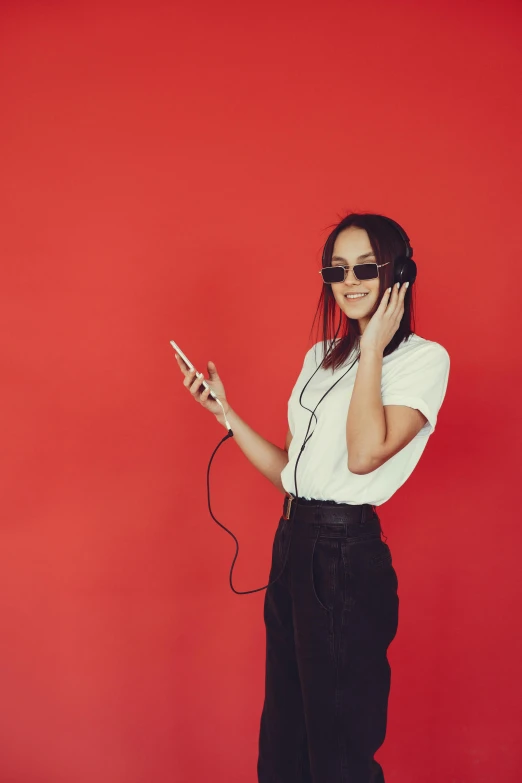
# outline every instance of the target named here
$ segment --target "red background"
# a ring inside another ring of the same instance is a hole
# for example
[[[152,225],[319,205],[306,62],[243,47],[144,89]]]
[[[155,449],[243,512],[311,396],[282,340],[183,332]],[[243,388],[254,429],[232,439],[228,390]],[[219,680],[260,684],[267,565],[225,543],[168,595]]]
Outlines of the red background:
[[[225,432],[186,395],[168,340],[175,338],[201,368],[212,358],[222,374],[231,404],[253,427],[278,444],[285,442],[287,398],[300,368],[320,287],[316,271],[328,227],[350,209],[383,212],[402,222],[411,237],[418,265],[417,332],[446,346],[452,361],[448,390],[435,433],[410,481],[379,511],[399,576],[401,604],[400,631],[389,652],[393,672],[387,740],[379,755],[389,783],[514,783],[519,780],[521,723],[520,420],[521,152],[521,7],[516,2],[425,2],[220,4],[5,2],[1,3],[1,169],[2,501],[0,556],[0,783],[197,783],[204,780],[253,783],[264,678],[263,593],[237,598],[227,586],[234,542],[212,522],[206,507],[205,472],[211,450]],[[251,467],[231,441],[219,453],[213,473],[214,511],[242,542],[234,583],[242,590],[265,585],[282,496]]]

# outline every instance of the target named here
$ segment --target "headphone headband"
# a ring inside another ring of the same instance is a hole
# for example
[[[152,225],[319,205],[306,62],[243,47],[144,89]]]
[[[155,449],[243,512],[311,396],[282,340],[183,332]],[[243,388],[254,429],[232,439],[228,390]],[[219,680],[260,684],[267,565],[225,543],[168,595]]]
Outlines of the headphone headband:
[[[406,246],[406,251],[405,256],[407,259],[411,259],[413,255],[413,250],[408,236],[404,230],[397,222],[390,218],[386,216],[382,215],[375,215],[385,220],[393,226],[397,231],[400,235],[404,242]]]

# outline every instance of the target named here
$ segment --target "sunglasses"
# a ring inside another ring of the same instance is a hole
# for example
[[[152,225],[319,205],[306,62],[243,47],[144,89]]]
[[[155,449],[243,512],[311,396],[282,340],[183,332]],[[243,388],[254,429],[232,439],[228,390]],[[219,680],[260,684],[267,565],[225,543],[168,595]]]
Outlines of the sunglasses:
[[[345,282],[350,266],[338,265],[322,268],[319,272],[322,276],[323,282],[327,284]],[[367,263],[357,264],[352,267],[355,277],[360,281],[374,279],[378,277],[378,269],[383,266],[387,265],[390,261],[383,264],[378,264],[375,262]]]

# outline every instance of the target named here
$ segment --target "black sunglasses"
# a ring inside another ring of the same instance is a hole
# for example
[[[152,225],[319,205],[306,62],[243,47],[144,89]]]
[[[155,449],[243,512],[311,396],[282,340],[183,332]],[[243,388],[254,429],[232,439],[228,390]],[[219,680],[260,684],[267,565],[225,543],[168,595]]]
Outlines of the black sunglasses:
[[[322,268],[319,272],[322,276],[323,282],[328,284],[344,282],[347,276],[350,266],[337,265],[335,266],[329,266]],[[374,279],[378,277],[378,269],[390,263],[389,261],[384,264],[378,264],[375,262],[367,263],[357,264],[352,267],[355,276],[359,281]]]

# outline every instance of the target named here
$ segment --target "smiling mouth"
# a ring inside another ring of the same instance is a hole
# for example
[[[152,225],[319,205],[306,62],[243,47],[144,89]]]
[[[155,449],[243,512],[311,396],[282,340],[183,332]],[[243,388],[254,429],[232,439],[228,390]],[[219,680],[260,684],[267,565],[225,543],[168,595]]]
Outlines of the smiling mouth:
[[[349,301],[356,301],[363,298],[369,294],[367,293],[363,294],[357,294],[355,295],[351,294],[351,295],[346,294],[345,293],[344,298]]]

